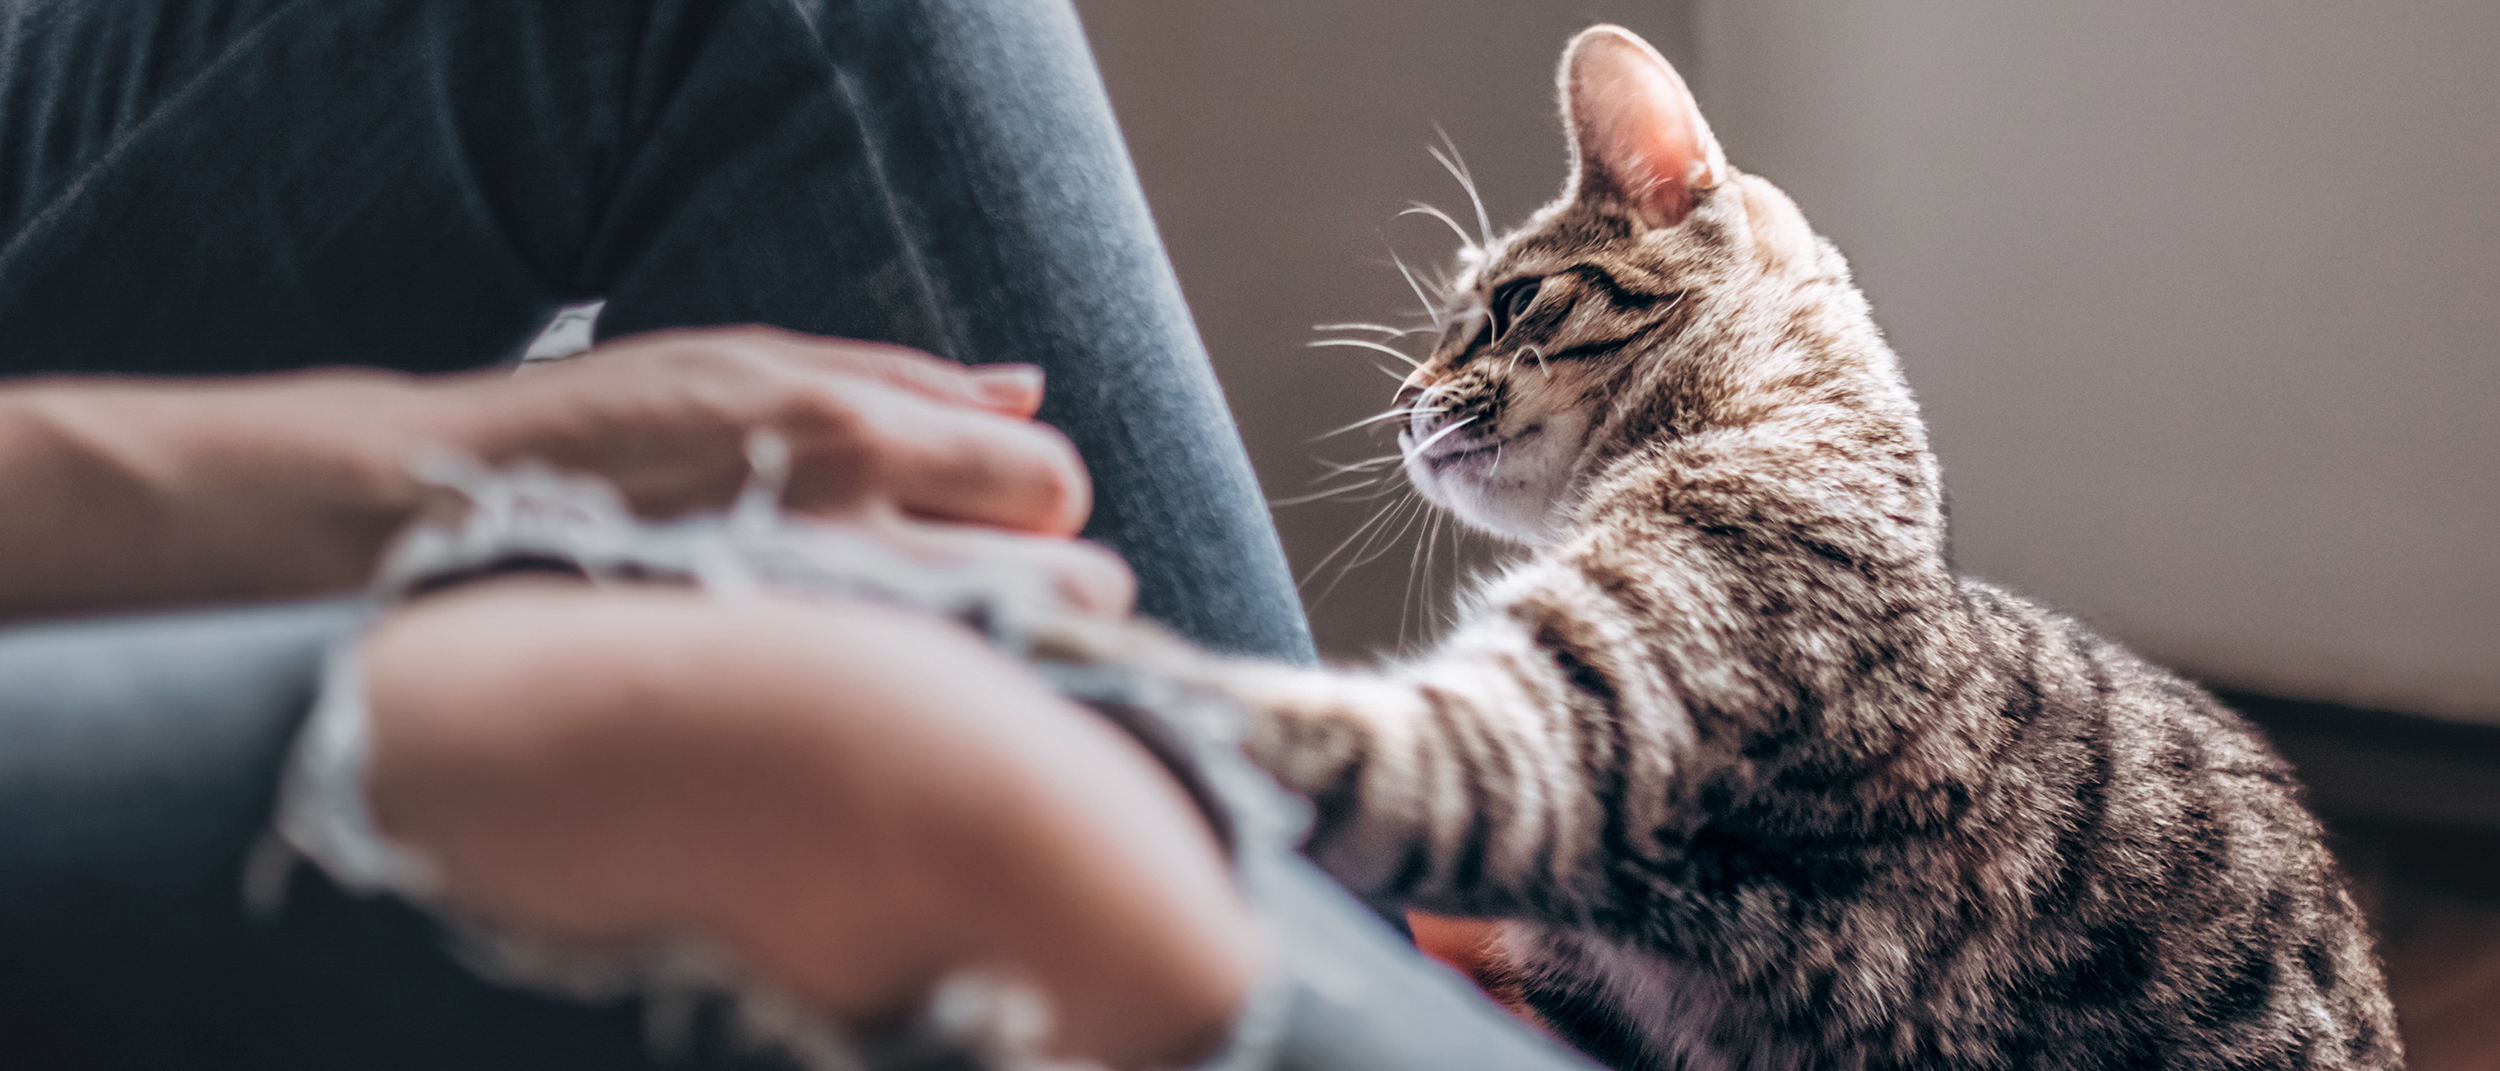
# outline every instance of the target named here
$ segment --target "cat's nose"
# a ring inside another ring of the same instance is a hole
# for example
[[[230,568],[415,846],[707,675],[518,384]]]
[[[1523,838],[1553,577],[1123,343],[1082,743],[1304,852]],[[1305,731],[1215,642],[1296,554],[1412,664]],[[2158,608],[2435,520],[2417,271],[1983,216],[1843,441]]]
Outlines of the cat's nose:
[[[1427,433],[1427,426],[1431,420],[1431,413],[1419,411],[1418,407],[1427,392],[1426,387],[1410,379],[1401,386],[1395,397],[1392,411],[1403,415],[1393,426],[1401,427],[1410,434],[1420,437]]]
[[[1403,380],[1394,398],[1392,411],[1403,415],[1404,419],[1397,422],[1408,432],[1419,437],[1428,434],[1437,408],[1427,405],[1434,390],[1443,385],[1440,377],[1419,366]]]

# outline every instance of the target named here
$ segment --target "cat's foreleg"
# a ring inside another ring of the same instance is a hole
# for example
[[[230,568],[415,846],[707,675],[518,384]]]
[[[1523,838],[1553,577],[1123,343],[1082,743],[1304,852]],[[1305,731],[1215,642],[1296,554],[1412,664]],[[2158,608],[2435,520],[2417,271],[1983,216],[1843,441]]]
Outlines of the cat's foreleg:
[[[1691,737],[1681,711],[1643,668],[1639,637],[1610,635],[1609,627],[1569,608],[1572,594],[1532,588],[1496,602],[1424,659],[1375,671],[1329,671],[1270,666],[1241,666],[1224,684],[1253,710],[1247,745],[1252,759],[1315,806],[1317,821],[1306,849],[1332,875],[1369,897],[1451,914],[1527,918],[1570,926],[1620,898],[1619,868],[1664,850],[1653,840],[1673,825],[1668,780]]]

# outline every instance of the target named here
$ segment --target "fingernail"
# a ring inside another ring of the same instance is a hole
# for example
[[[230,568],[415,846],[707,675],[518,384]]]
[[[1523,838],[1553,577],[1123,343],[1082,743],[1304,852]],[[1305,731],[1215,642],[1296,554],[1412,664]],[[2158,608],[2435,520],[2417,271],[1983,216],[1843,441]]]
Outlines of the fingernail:
[[[983,400],[993,404],[1008,406],[1031,406],[1039,400],[1044,382],[1044,373],[1040,367],[1028,364],[996,364],[973,367],[971,371],[976,390]]]

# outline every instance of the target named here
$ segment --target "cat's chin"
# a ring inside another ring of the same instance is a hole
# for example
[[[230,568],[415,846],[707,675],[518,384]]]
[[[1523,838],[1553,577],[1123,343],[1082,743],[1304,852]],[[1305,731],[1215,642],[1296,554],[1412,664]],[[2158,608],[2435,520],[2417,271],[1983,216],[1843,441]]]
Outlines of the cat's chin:
[[[1400,444],[1407,476],[1424,497],[1471,526],[1496,536],[1532,546],[1551,542],[1564,515],[1558,505],[1585,440],[1587,420],[1563,414],[1496,436],[1436,436],[1427,450],[1417,451],[1410,435],[1401,433]]]

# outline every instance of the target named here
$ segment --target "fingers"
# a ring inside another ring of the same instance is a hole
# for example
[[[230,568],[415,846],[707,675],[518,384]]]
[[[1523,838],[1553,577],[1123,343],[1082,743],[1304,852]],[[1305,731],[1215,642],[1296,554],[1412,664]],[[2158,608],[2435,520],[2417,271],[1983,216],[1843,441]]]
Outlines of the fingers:
[[[1121,559],[1105,548],[1088,542],[1017,535],[974,527],[905,523],[888,537],[914,557],[964,566],[1007,570],[1044,577],[1053,593],[1069,607],[1083,613],[1107,617],[1123,617],[1133,608],[1137,585],[1133,574]]]
[[[1090,483],[1073,448],[1057,431],[1029,421],[1042,400],[1043,372],[1033,365],[1003,364],[967,368],[906,347],[883,343],[809,336],[760,325],[705,332],[705,342],[739,348],[785,365],[815,383],[795,407],[793,429],[803,439],[819,434],[834,447],[818,453],[830,464],[854,469],[800,484],[794,505],[806,509],[809,485],[833,490],[837,507],[860,488],[862,477],[906,512],[931,518],[1052,535],[1072,535],[1090,514]],[[810,454],[805,441],[795,444],[803,460]]]
[[[724,336],[807,370],[866,378],[937,401],[975,407],[1027,419],[1040,407],[1044,380],[1041,368],[1026,364],[959,365],[907,347],[878,342],[810,336],[756,325],[721,332]]]
[[[923,517],[1048,535],[1069,536],[1081,529],[1091,509],[1091,488],[1080,458],[1064,436],[1047,426],[986,411],[936,403],[921,396],[868,382],[848,381],[800,397],[780,423],[803,465],[791,489],[790,504],[797,509],[849,507],[865,492],[889,500],[904,512]]]
[[[741,327],[658,332],[610,342],[580,360],[523,380],[500,377],[433,398],[413,434],[490,462],[528,456],[606,476],[644,513],[661,516],[724,504],[748,475],[743,446],[753,428],[780,431],[792,449],[794,465],[785,500],[795,509],[828,516],[892,509],[917,517],[1057,536],[1078,532],[1091,509],[1091,486],[1072,446],[1057,431],[1032,421],[1043,391],[1040,370],[1023,364],[968,369],[900,346],[805,336],[769,328]]]

